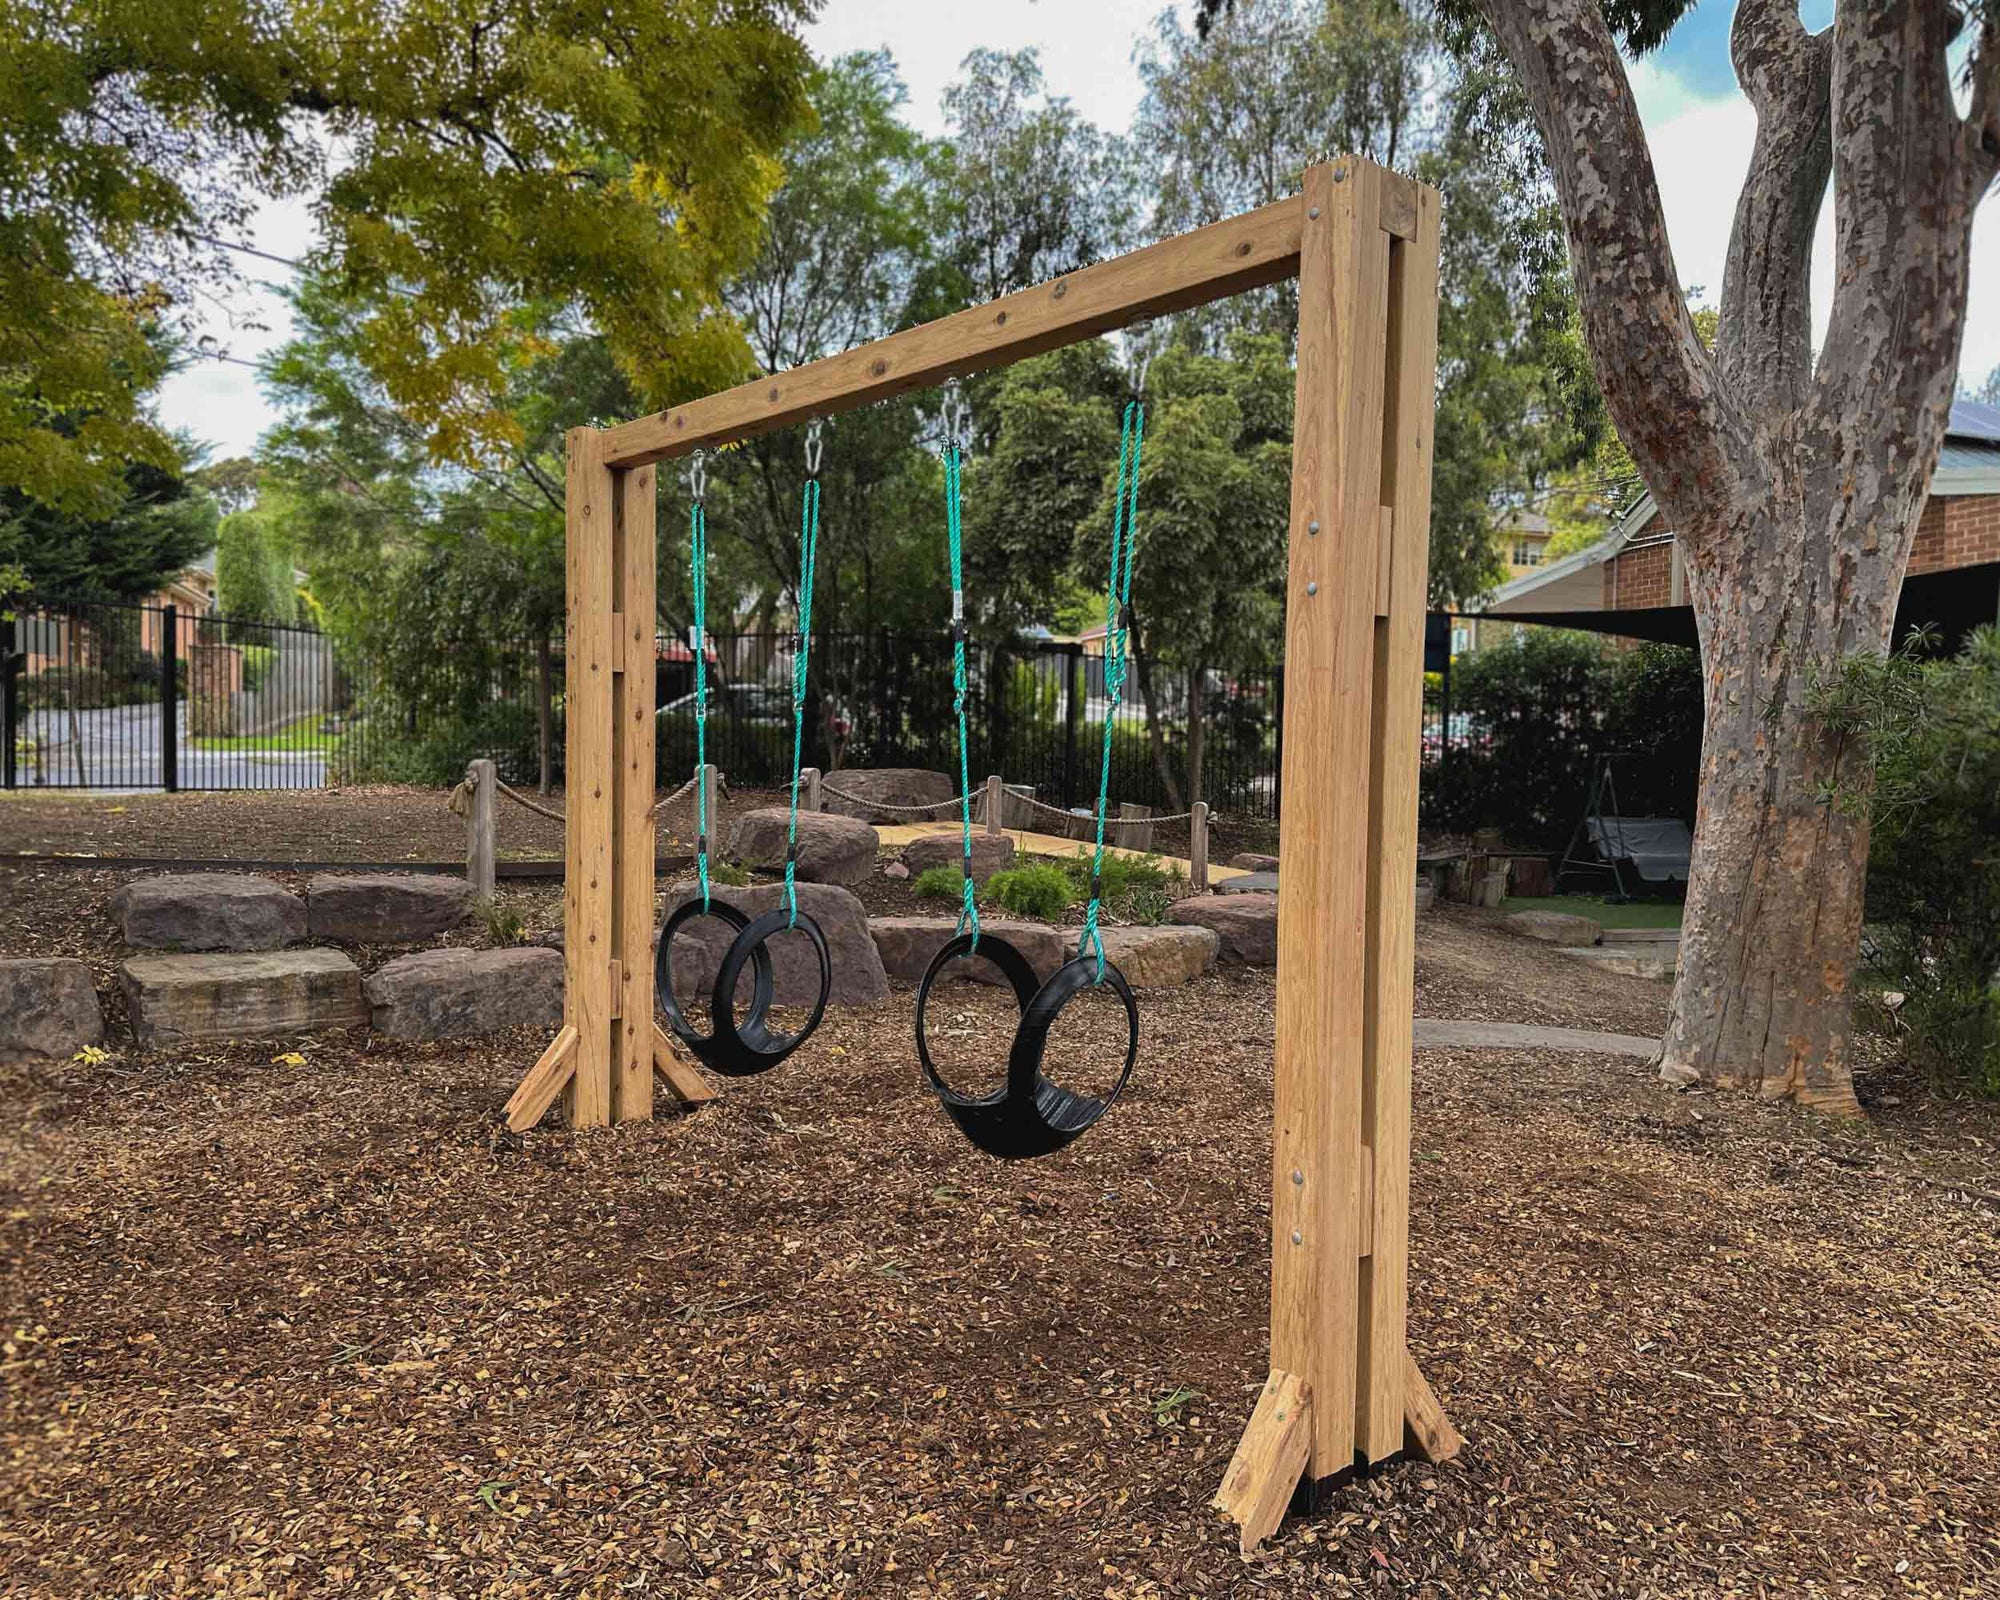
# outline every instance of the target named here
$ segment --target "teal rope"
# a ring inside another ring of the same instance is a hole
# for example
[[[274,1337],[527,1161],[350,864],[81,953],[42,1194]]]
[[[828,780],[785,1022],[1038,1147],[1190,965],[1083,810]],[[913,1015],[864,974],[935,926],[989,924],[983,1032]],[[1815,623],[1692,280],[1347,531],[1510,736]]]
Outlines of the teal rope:
[[[816,472],[808,476],[802,490],[800,546],[802,575],[798,609],[798,628],[794,652],[794,756],[791,779],[788,843],[785,871],[785,895],[788,911],[788,927],[796,927],[798,911],[795,871],[807,680],[809,663],[816,553],[819,531],[820,483]]]
[[[944,455],[950,575],[952,602],[954,708],[957,722],[961,774],[960,789],[962,821],[962,906],[956,932],[971,931],[971,950],[976,951],[981,929],[971,868],[971,834],[968,736],[966,704],[968,682],[965,626],[963,612],[961,493],[962,457],[957,441],[947,444]]]
[[[707,714],[707,688],[705,666],[705,630],[707,559],[705,513],[702,501],[695,497],[690,506],[690,568],[693,614],[693,648],[696,682],[697,759],[695,772],[697,803],[697,860],[700,890],[705,912],[710,908],[709,846],[706,784],[702,781],[706,766],[705,747],[705,726]]]
[[[1125,409],[1121,430],[1121,450],[1108,574],[1105,649],[1105,677],[1108,706],[1103,726],[1100,783],[1095,822],[1095,847],[1091,872],[1091,891],[1078,952],[1095,951],[1098,982],[1103,980],[1105,957],[1099,922],[1101,903],[1101,878],[1115,718],[1121,702],[1129,657],[1128,623],[1144,425],[1144,403],[1133,399]]]

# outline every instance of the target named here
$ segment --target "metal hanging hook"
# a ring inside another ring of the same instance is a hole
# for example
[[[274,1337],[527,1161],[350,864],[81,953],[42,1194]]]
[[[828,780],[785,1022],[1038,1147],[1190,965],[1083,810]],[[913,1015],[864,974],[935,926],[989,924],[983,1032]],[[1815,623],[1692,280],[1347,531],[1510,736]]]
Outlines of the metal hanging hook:
[[[944,387],[942,418],[948,449],[957,449],[962,455],[970,449],[970,408],[964,397],[960,380],[954,377],[948,380]]]
[[[805,457],[809,476],[818,477],[823,453],[823,419],[814,416],[808,423],[805,444]]]
[[[707,451],[698,448],[691,457],[686,477],[689,491],[693,500],[699,502],[704,499],[707,479],[706,457]]]

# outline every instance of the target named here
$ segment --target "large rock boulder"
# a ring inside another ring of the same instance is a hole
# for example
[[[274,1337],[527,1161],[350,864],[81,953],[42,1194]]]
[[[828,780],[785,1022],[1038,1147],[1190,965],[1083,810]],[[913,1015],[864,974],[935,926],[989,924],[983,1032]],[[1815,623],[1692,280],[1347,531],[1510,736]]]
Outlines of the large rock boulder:
[[[471,886],[462,879],[436,874],[412,875],[371,874],[352,875],[319,874],[309,880],[307,890],[307,919],[309,937],[361,944],[398,944],[423,942],[463,922],[471,906]]]
[[[1169,921],[1178,925],[1203,927],[1213,930],[1219,939],[1218,955],[1222,961],[1274,968],[1277,962],[1277,895],[1270,893],[1190,897],[1174,903],[1167,912]]]
[[[874,828],[850,817],[802,812],[798,818],[797,879],[810,883],[849,885],[865,881],[873,874],[879,840]],[[735,824],[727,853],[746,866],[782,871],[786,860],[789,812],[777,807],[747,811]]]
[[[192,952],[276,950],[307,935],[306,902],[265,878],[246,874],[198,873],[145,878],[125,885],[113,896],[112,911],[121,921],[125,941],[131,946]]]
[[[369,1019],[359,971],[345,954],[325,948],[255,954],[201,954],[134,956],[122,963],[120,975],[134,1032],[141,1045],[192,1040],[275,1036],[365,1025]]]
[[[1213,928],[1168,924],[1155,926],[1118,927],[1102,930],[1106,959],[1117,966],[1134,989],[1174,987],[1190,982],[1215,964],[1221,940]]]
[[[945,866],[959,871],[963,858],[963,839],[961,834],[938,834],[913,840],[903,848],[900,859],[913,875],[935,866]],[[1015,843],[1009,836],[975,831],[971,837],[972,876],[975,883],[982,885],[996,872],[1008,869],[1015,863]]]
[[[943,813],[936,811],[916,813],[899,808],[921,807],[952,799],[956,791],[953,779],[944,772],[912,768],[845,770],[825,775],[822,786],[843,791],[839,796],[829,791],[823,797],[828,812],[881,824],[906,823],[933,820]]]
[[[363,987],[375,1031],[400,1040],[426,1040],[491,1033],[522,1026],[554,1028],[563,1020],[564,959],[560,951],[522,947],[486,950],[442,949],[417,952],[390,960],[367,979]]]
[[[0,1064],[19,1064],[68,1060],[85,1047],[102,1043],[104,1024],[89,969],[81,960],[59,959],[0,959]]]
[[[1274,871],[1255,871],[1233,877],[1219,878],[1213,884],[1214,893],[1221,895],[1256,895],[1275,894],[1278,887],[1278,874]]]
[[[1277,855],[1245,851],[1234,854],[1229,860],[1227,865],[1250,872],[1278,872],[1280,863]]]
[[[939,949],[957,933],[956,916],[871,917],[868,925],[885,970],[892,979],[913,984],[919,982]],[[982,932],[1005,939],[1027,959],[1040,980],[1045,981],[1075,950],[1075,931],[1048,924],[997,918],[982,918]],[[989,963],[974,959],[960,962],[953,971],[967,980],[998,984],[1003,981]]]
[[[1583,915],[1557,912],[1541,909],[1529,909],[1508,914],[1502,922],[1509,931],[1544,942],[1565,946],[1593,946],[1602,938],[1602,926],[1593,919]]]
[[[830,1003],[846,1005],[872,1004],[888,996],[888,982],[862,903],[850,890],[836,885],[805,882],[798,884],[799,907],[819,925],[829,948],[832,980]],[[716,918],[698,918],[685,925],[676,936],[671,954],[676,991],[681,1000],[706,1002],[723,958],[735,934]],[[782,1006],[810,1006],[818,994],[818,964],[809,942],[801,933],[781,932],[765,946],[774,963],[775,999]],[[742,888],[715,886],[712,898],[732,905],[752,919],[783,904],[782,884]],[[668,915],[699,893],[690,883],[668,892]]]

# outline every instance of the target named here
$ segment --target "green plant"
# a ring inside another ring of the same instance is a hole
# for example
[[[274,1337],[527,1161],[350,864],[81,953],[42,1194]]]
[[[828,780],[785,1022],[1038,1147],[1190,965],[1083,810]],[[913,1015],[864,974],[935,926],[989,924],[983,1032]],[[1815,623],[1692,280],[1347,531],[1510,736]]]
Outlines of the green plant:
[[[497,947],[517,946],[523,942],[526,930],[524,920],[519,910],[511,905],[503,905],[494,900],[484,900],[477,904],[476,911],[481,920],[489,943]]]
[[[277,658],[276,648],[266,645],[246,644],[239,647],[241,652],[241,678],[243,690],[256,693],[265,686]]]
[[[1015,914],[1050,921],[1059,919],[1076,897],[1070,877],[1060,868],[1043,862],[995,873],[988,881],[984,892],[987,898]]]
[[[920,898],[955,902],[961,900],[963,879],[960,867],[939,865],[924,869],[912,882],[912,890]]]
[[[747,868],[736,862],[712,858],[709,865],[709,876],[712,882],[729,887],[747,887],[752,881],[752,875]]]
[[[1158,857],[1150,853],[1138,859],[1106,852],[1101,868],[1102,892],[1105,901],[1120,901],[1139,890],[1163,890],[1169,881],[1169,874]],[[1077,899],[1088,898],[1091,877],[1092,851],[1085,849],[1061,862],[1061,867],[1074,886]]]
[[[1870,758],[1869,782],[1828,793],[1828,803],[1868,814],[1872,824],[1865,910],[1873,971],[1884,993],[1877,1002],[1905,1035],[1911,1058],[1931,1072],[1985,1095],[2000,1096],[2000,805],[2000,629],[1978,630],[1957,657],[1933,660],[1921,635],[1890,657],[1851,659],[1837,677],[1813,687],[1813,714],[1842,737],[1863,740]]]
[[[1173,900],[1163,887],[1144,887],[1130,891],[1116,906],[1116,911],[1126,922],[1154,927],[1164,922]]]

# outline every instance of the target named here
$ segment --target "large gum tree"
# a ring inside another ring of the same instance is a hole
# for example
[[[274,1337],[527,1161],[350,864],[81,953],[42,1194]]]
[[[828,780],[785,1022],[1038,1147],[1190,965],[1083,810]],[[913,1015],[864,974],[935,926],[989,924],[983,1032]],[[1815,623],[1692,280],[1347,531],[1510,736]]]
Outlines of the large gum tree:
[[[1739,0],[1731,32],[1732,63],[1758,118],[1748,174],[1738,198],[1713,349],[1697,338],[1670,247],[1648,144],[1621,53],[1655,46],[1690,6],[1679,0],[1456,0],[1506,56],[1532,109],[1564,215],[1584,328],[1608,409],[1686,557],[1706,679],[1706,718],[1694,860],[1662,1070],[1668,1079],[1738,1085],[1834,1111],[1852,1111],[1850,985],[1860,940],[1868,825],[1828,794],[1867,786],[1866,752],[1813,719],[1808,690],[1847,658],[1885,653],[1911,545],[1940,448],[1960,356],[1973,214],[2000,172],[2000,9],[1923,0],[1838,0],[1831,28],[1808,33],[1793,0]],[[1835,290],[1825,340],[1814,354],[1808,291],[1812,238],[1829,189],[1835,211]]]

